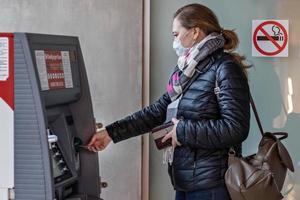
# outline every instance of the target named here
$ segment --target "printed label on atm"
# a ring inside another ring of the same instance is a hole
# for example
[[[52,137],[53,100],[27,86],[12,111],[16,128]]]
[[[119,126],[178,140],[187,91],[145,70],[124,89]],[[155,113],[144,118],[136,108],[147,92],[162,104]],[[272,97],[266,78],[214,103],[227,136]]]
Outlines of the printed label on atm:
[[[36,50],[35,52],[37,68],[39,73],[41,88],[42,91],[49,90],[69,88],[73,88],[73,83],[71,67],[70,60],[69,51],[60,51],[40,50]]]
[[[8,192],[8,188],[14,188],[14,87],[13,64],[13,38],[12,34],[7,33],[0,33],[0,97],[0,126],[1,128],[0,153],[1,162],[0,167],[0,200],[3,194],[7,196]]]
[[[9,44],[9,39],[6,37],[0,37],[0,81],[6,81],[8,79],[9,75]]]

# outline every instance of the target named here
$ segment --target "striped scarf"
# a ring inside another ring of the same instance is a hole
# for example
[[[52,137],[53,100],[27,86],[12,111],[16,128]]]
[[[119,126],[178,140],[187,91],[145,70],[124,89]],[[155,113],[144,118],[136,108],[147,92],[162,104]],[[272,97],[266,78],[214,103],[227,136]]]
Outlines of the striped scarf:
[[[178,60],[177,65],[168,82],[167,91],[172,101],[176,100],[182,93],[184,89],[188,84],[189,80],[195,75],[196,68],[199,62],[203,61],[207,56],[211,54],[218,49],[222,48],[225,44],[225,40],[222,34],[215,33],[211,33],[202,40],[197,44],[192,47],[189,51],[187,55],[179,57]]]

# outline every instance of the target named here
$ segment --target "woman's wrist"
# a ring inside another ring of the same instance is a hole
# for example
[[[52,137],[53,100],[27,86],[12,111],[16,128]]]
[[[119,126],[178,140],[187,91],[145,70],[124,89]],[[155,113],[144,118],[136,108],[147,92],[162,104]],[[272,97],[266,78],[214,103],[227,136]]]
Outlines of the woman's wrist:
[[[106,128],[104,127],[98,129],[97,128],[96,133],[107,132]]]

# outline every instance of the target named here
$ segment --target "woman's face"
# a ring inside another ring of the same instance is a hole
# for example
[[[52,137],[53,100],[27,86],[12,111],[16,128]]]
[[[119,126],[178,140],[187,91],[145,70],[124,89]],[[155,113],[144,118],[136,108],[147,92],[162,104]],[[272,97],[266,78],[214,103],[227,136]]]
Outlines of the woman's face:
[[[180,22],[176,17],[173,21],[172,33],[174,37],[174,39],[177,38],[180,40],[182,46],[186,48],[189,48],[193,46],[194,44],[199,42],[206,36],[203,31],[199,28],[193,28],[187,29],[182,26]]]

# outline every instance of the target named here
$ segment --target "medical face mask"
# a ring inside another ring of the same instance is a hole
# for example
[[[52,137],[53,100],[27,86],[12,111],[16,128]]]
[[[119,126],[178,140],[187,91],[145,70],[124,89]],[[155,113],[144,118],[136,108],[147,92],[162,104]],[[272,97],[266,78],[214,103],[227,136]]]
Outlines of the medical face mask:
[[[173,48],[178,56],[179,57],[184,56],[189,52],[190,48],[183,47],[183,44],[182,46],[181,42],[178,37],[176,37],[173,42]],[[185,37],[189,32],[188,30],[184,35],[183,37]]]
[[[190,48],[187,48],[183,47],[179,39],[177,38],[175,38],[173,42],[173,48],[176,53],[178,56],[179,57],[183,56],[187,54]]]

